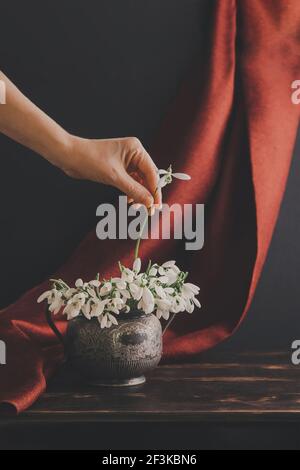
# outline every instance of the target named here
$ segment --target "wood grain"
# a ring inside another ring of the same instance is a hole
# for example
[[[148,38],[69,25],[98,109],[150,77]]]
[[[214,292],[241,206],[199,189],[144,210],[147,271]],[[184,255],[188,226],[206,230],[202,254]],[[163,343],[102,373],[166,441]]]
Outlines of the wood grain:
[[[60,371],[50,385],[47,391],[34,406],[17,418],[17,422],[93,422],[139,422],[143,421],[162,422],[197,422],[216,421],[223,422],[274,421],[281,422],[300,421],[300,367],[292,366],[289,356],[281,353],[244,353],[237,356],[223,355],[217,359],[200,358],[198,363],[163,365],[159,367],[147,377],[147,383],[139,388],[122,390],[103,388],[96,388],[85,384],[66,367]]]

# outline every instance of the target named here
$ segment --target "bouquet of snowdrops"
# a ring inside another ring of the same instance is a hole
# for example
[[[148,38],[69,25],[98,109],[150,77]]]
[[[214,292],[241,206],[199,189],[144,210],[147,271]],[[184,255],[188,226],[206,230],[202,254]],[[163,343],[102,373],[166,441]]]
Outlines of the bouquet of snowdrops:
[[[135,251],[135,260],[131,269],[119,263],[120,275],[108,280],[100,280],[99,273],[95,279],[88,282],[78,279],[72,288],[61,279],[52,279],[52,289],[44,293],[39,297],[38,302],[47,301],[49,311],[56,315],[61,311],[70,320],[82,314],[88,321],[96,317],[101,328],[109,328],[113,325],[117,325],[119,315],[135,311],[140,311],[146,314],[154,313],[157,318],[172,321],[177,313],[182,312],[192,313],[195,307],[201,307],[197,298],[200,288],[192,283],[186,282],[188,273],[180,270],[174,261],[167,261],[161,265],[149,263],[145,272],[141,272],[142,264],[138,254],[138,250],[143,231],[143,227]],[[157,187],[161,188],[171,183],[173,178],[188,180],[190,176],[180,173],[173,173],[171,166],[166,170],[159,170],[160,179]]]

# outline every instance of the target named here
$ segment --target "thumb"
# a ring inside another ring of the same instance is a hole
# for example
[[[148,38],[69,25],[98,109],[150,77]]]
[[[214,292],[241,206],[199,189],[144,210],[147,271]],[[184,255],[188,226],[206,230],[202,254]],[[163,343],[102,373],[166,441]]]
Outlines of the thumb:
[[[127,173],[123,171],[119,174],[119,178],[116,186],[130,198],[134,200],[135,203],[139,203],[149,208],[154,202],[153,196],[151,194],[143,185],[138,182]]]

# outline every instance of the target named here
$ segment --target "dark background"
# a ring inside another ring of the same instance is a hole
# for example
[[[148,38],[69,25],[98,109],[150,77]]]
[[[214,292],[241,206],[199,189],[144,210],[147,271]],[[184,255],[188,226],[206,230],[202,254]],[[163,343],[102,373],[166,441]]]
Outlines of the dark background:
[[[212,0],[84,0],[42,2],[38,1],[5,1],[1,0],[0,68],[38,105],[71,132],[86,137],[102,138],[135,135],[149,146],[169,105],[190,68],[205,47],[210,27]],[[62,264],[85,234],[96,225],[95,209],[103,200],[113,196],[113,191],[95,184],[71,180],[36,154],[0,135],[1,164],[0,169],[0,195],[1,201],[0,224],[0,257],[1,283],[0,306],[6,306],[29,288],[47,277]],[[300,336],[300,303],[298,291],[299,269],[299,242],[300,228],[299,187],[300,159],[295,157],[278,225],[261,282],[248,317],[234,337],[218,348],[231,349],[289,349],[292,341]],[[300,154],[300,140],[295,154]]]

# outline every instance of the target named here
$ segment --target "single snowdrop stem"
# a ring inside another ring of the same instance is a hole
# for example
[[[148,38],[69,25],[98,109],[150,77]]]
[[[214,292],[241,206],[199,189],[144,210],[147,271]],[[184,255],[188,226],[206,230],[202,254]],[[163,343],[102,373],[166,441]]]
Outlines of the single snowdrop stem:
[[[164,335],[174,320],[177,315],[177,313],[173,313],[167,323],[163,329],[163,333],[162,331],[163,337]]]
[[[138,257],[139,259],[139,250],[143,234],[148,220],[149,216],[153,215],[152,213],[153,207],[150,207],[145,217],[143,224],[142,224],[138,239],[137,240],[135,248],[134,257],[135,261]],[[157,187],[155,191],[154,197],[155,197],[159,189],[159,187]]]

